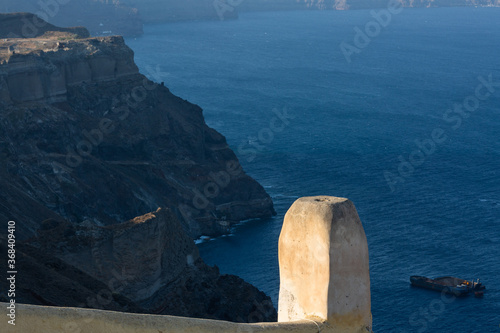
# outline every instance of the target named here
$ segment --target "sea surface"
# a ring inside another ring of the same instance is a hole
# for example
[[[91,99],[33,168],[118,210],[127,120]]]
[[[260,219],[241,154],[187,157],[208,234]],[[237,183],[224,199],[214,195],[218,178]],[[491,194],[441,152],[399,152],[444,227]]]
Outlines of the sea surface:
[[[279,289],[277,246],[284,213],[299,196],[328,195],[347,197],[355,203],[369,242],[372,311],[375,332],[500,332],[500,8],[466,8],[407,9],[395,14],[378,29],[369,10],[244,13],[238,20],[146,25],[144,37],[128,40],[141,71],[156,82],[163,82],[173,93],[202,107],[208,124],[223,134],[248,173],[262,184],[274,200],[277,216],[269,219],[247,221],[233,228],[231,235],[202,243],[199,247],[205,262],[219,266],[221,272],[239,275],[271,296],[276,307]],[[480,278],[487,288],[484,298],[442,299],[440,293],[409,287],[409,275],[441,276],[450,275],[471,279]],[[355,47],[356,27],[363,32],[368,25],[369,41],[358,36],[357,49],[347,62],[340,45]],[[284,122],[273,120],[278,113],[287,117]],[[490,91],[479,84],[491,81]]]

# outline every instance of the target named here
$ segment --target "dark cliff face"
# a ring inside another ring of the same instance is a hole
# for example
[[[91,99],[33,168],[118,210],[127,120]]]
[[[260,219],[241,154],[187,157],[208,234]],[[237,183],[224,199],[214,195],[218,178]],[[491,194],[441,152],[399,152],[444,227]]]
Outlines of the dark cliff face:
[[[203,234],[214,235],[225,233],[231,224],[244,219],[271,216],[274,212],[271,199],[260,185],[245,174],[223,136],[206,125],[200,108],[170,93],[166,87],[152,82],[139,73],[131,52],[121,37],[75,38],[74,33],[45,31],[39,38],[2,40],[0,44],[0,221],[16,220],[16,239],[72,266],[77,270],[106,285],[109,291],[135,303],[122,310],[134,311],[136,305],[140,311],[242,321],[277,319],[268,297],[238,278],[220,276],[217,269],[209,267],[200,259],[192,238]],[[32,290],[41,304],[57,305],[52,296]],[[209,311],[193,301],[202,301],[199,294],[213,300]],[[166,303],[166,295],[176,299],[176,303]],[[128,303],[120,298],[112,306]],[[68,295],[79,288],[68,288]]]

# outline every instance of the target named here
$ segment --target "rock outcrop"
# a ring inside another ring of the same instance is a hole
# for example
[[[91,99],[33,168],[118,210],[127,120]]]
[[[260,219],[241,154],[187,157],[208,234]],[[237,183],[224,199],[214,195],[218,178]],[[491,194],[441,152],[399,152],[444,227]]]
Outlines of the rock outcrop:
[[[137,304],[141,311],[209,318],[223,318],[238,321],[249,321],[253,311],[266,320],[275,320],[276,313],[268,297],[236,277],[220,276],[216,268],[209,267],[200,259],[192,239],[201,235],[219,235],[226,232],[232,224],[244,219],[271,216],[274,212],[271,199],[260,185],[245,174],[223,136],[206,125],[200,108],[174,95],[164,86],[150,81],[139,72],[133,60],[133,53],[120,37],[80,38],[70,31],[45,31],[39,38],[7,39],[0,42],[0,199],[0,221],[16,220],[16,239],[63,261],[92,278],[105,284],[109,290]],[[210,311],[192,301],[202,301],[201,295],[211,300]]]

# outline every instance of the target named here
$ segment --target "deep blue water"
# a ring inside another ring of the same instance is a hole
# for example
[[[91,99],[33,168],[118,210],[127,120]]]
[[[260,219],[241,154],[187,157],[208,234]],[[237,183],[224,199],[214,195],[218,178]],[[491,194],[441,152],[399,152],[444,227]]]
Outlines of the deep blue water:
[[[136,53],[136,60],[142,72],[157,81],[164,81],[172,92],[202,107],[207,123],[225,135],[247,172],[261,183],[273,198],[278,216],[266,220],[250,221],[235,227],[232,235],[198,245],[206,263],[218,265],[222,272],[239,275],[269,294],[277,306],[279,283],[277,243],[284,213],[297,197],[321,194],[348,197],[355,203],[367,234],[370,252],[372,306],[374,330],[380,332],[500,332],[500,139],[500,86],[485,100],[473,105],[479,75],[500,83],[500,10],[495,8],[445,8],[440,9],[407,9],[392,18],[390,24],[347,62],[339,47],[342,41],[352,44],[356,26],[362,28],[373,19],[368,11],[325,11],[254,13],[243,14],[237,21],[180,23],[146,26],[144,37],[126,40]],[[453,275],[471,279],[480,278],[488,288],[483,300],[472,297],[442,303],[439,294],[409,287],[409,276],[415,274],[431,276]],[[282,132],[270,131],[273,109],[284,110],[294,117]],[[421,159],[415,141],[431,140],[433,130],[446,138]],[[401,169],[403,176],[390,188],[385,175],[399,176],[400,157],[407,161],[411,155],[417,166],[412,170]],[[473,112],[447,114],[447,110],[467,100]]]

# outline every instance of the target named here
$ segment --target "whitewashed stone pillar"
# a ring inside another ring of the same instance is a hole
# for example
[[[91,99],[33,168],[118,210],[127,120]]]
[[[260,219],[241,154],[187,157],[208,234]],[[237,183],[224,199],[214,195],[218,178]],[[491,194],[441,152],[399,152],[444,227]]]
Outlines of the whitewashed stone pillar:
[[[280,289],[278,311],[278,322],[285,322],[304,319],[309,319],[325,322],[333,332],[370,332],[372,327],[368,246],[363,227],[353,203],[349,199],[323,196],[301,198],[294,202],[286,214],[279,240]]]

